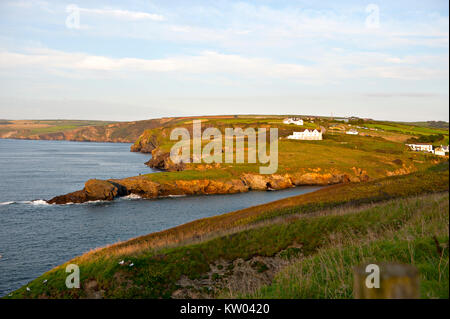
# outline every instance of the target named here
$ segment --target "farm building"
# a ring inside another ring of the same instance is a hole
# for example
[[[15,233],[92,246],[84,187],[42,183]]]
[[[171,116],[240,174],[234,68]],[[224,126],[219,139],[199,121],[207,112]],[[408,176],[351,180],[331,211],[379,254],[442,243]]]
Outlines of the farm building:
[[[416,151],[421,151],[433,153],[433,147],[431,144],[421,143],[416,143],[414,144],[406,144],[411,150]]]
[[[301,132],[293,132],[293,134],[288,136],[288,139],[303,140],[321,140],[323,139],[322,135],[322,131],[318,131],[317,129],[311,130],[305,129],[307,130],[305,130]]]
[[[346,134],[351,135],[357,135],[359,134],[357,130],[351,129],[347,131]]]
[[[288,119],[284,119],[283,122],[285,124],[293,124],[301,126],[304,124],[303,120],[299,118],[286,118]]]
[[[449,152],[449,146],[442,146],[441,144],[441,147],[436,148],[434,152],[435,155],[444,156],[446,156]]]

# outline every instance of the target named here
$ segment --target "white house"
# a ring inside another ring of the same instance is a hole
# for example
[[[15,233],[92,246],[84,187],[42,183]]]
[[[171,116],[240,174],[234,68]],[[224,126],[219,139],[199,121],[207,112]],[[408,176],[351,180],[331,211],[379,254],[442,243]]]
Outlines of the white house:
[[[302,140],[321,140],[323,139],[322,134],[322,132],[317,130],[318,129],[310,130],[307,129],[301,132],[293,132],[293,135],[289,135],[288,138],[289,139]]]
[[[407,146],[411,148],[411,150],[416,151],[421,151],[433,153],[433,147],[431,144],[421,143],[416,143],[414,144],[406,144]]]
[[[284,119],[283,122],[285,124],[293,124],[301,126],[304,124],[302,119],[298,118],[286,118],[288,119]]]
[[[449,152],[449,146],[445,146],[441,145],[441,147],[439,147],[434,150],[434,154],[440,156],[446,156]]]
[[[351,135],[357,135],[359,134],[357,130],[351,129],[347,131],[346,130],[346,134]]]

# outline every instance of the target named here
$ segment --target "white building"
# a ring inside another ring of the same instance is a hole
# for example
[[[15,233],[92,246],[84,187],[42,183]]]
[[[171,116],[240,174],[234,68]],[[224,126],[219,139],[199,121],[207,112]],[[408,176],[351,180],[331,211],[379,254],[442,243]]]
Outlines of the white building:
[[[302,119],[298,118],[286,118],[288,119],[284,119],[283,122],[285,124],[293,124],[301,126],[304,124]]]
[[[414,144],[406,144],[407,146],[411,148],[411,150],[416,151],[420,151],[433,153],[433,146],[430,144],[420,143],[416,143]]]
[[[346,134],[351,135],[357,135],[359,134],[357,130],[351,129],[347,131],[346,130]]]
[[[307,129],[301,132],[293,132],[293,135],[289,135],[288,138],[289,139],[300,140],[321,140],[323,139],[322,134],[322,132],[317,130],[318,129],[310,130]]]
[[[441,144],[441,147],[435,149],[434,154],[440,156],[446,156],[449,152],[449,146],[442,146]]]

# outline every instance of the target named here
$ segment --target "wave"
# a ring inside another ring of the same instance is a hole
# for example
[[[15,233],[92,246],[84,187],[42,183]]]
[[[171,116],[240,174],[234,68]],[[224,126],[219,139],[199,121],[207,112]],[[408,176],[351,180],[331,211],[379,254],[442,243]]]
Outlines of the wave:
[[[0,202],[0,206],[5,206],[15,204],[21,204],[39,206],[51,206],[56,204],[50,204],[46,201],[42,199],[36,199],[38,200],[26,201],[10,201]],[[90,201],[82,203],[76,203],[70,202],[62,205],[85,205],[103,203],[107,203],[111,201],[99,200],[93,200],[95,201]],[[142,197],[136,194],[130,194],[130,195],[122,197],[119,199],[128,200],[138,200],[142,199]]]
[[[48,201],[42,200],[35,200],[30,202],[32,203],[30,204],[35,205],[50,205],[50,204],[46,202]]]
[[[172,195],[160,196],[154,199],[160,199],[175,198],[187,197],[188,196],[184,194],[182,195]]]
[[[102,200],[92,200],[94,201],[89,201],[80,203],[76,203],[70,202],[63,204],[59,204],[59,206],[74,205],[85,205],[101,203],[107,203],[110,201]]]
[[[38,206],[45,206],[50,205],[47,201],[41,199],[29,201],[24,201],[16,202],[22,204],[26,204]]]
[[[0,202],[0,206],[4,205],[21,204],[25,204],[39,206],[44,206],[51,205],[44,200],[40,199],[37,200],[29,201],[14,201]]]
[[[102,200],[95,200],[91,201],[89,201],[82,203],[79,204],[89,204],[104,203],[109,203],[112,201]]]
[[[142,199],[142,197],[136,194],[132,194],[122,197],[121,198],[121,199],[130,200],[135,200]]]
[[[9,202],[0,202],[0,206],[13,204],[17,202],[11,201],[7,201]]]

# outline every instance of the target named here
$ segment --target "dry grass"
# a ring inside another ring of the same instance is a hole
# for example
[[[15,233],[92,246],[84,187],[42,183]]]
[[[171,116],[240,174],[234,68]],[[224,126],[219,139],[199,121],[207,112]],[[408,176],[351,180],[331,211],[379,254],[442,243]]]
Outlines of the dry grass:
[[[228,292],[229,296],[246,295],[255,298],[277,297],[282,298],[342,298],[352,297],[352,266],[367,263],[401,260],[406,263],[422,267],[423,259],[434,259],[438,266],[432,280],[426,270],[422,272],[422,281],[433,280],[435,288],[425,293],[423,297],[432,298],[441,297],[442,289],[445,279],[448,287],[448,269],[449,203],[448,192],[441,194],[428,195],[393,201],[394,207],[389,208],[396,210],[410,210],[411,217],[404,223],[400,229],[394,225],[387,226],[382,230],[373,231],[369,229],[363,237],[351,231],[333,233],[329,235],[329,241],[333,245],[320,248],[315,255],[294,261],[277,275],[274,284],[251,291],[234,291]],[[423,257],[424,251],[422,247],[424,241],[437,237],[448,241],[440,253],[436,250],[431,255]],[[390,250],[398,250],[394,255]]]

